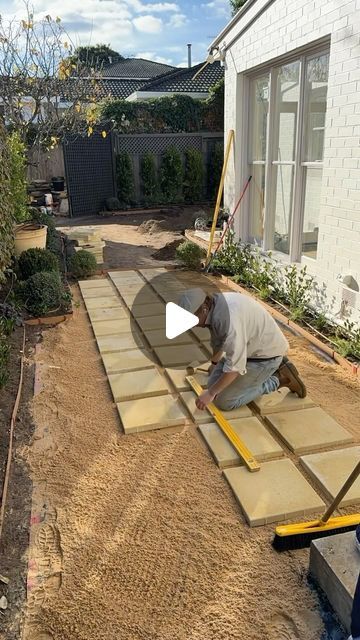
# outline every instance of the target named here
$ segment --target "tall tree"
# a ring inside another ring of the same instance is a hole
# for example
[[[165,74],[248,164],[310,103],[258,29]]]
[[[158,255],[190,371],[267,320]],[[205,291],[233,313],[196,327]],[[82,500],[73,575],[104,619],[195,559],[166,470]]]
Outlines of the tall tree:
[[[240,8],[245,4],[247,0],[230,0],[230,4],[232,12],[232,15],[235,15]]]
[[[102,67],[112,61],[120,60],[124,58],[116,51],[111,49],[110,45],[100,44],[92,46],[83,46],[77,47],[72,58],[74,62],[80,62],[85,65],[97,69],[102,68]]]
[[[23,20],[14,19],[10,21],[0,20],[0,93],[4,114],[4,121],[12,129],[17,131],[21,140],[27,144],[40,144],[47,147],[55,146],[68,133],[92,134],[92,116],[89,116],[89,109],[95,109],[96,97],[99,90],[97,80],[100,72],[88,68],[79,60],[75,61],[71,59],[75,49],[61,24],[60,18],[53,18],[49,15],[39,19],[34,16],[29,4],[25,4],[26,15]]]

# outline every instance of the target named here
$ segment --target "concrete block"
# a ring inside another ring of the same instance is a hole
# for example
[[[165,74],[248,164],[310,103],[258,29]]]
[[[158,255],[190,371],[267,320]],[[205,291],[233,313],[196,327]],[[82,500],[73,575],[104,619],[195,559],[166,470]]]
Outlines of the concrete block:
[[[139,432],[185,424],[187,419],[178,402],[170,395],[165,395],[160,397],[145,398],[134,401],[119,402],[117,405],[120,417],[125,433],[130,433]]]
[[[329,500],[333,500],[355,467],[360,457],[360,446],[326,452],[313,454],[305,456],[300,459],[301,463],[323,490],[327,496]],[[342,501],[341,506],[356,504],[360,503],[360,479],[359,477]]]
[[[322,449],[352,443],[353,439],[349,433],[344,429],[331,417],[319,407],[316,407],[297,411],[274,413],[266,417],[266,421],[276,432],[294,453],[301,454]]]
[[[314,540],[310,548],[310,573],[327,597],[331,605],[349,634],[350,632],[352,604],[357,581],[360,571],[360,555],[355,546],[355,537],[354,532],[348,532]]]
[[[281,447],[268,432],[262,423],[255,417],[232,419],[231,424],[234,431],[248,448],[257,460],[262,461],[278,458],[284,455],[283,451]],[[199,429],[215,460],[220,468],[242,465],[243,463],[241,459],[231,443],[216,423],[208,423],[199,425]]]
[[[260,413],[260,415],[268,415],[272,413],[298,410],[316,406],[314,402],[308,397],[301,399],[295,394],[291,392],[286,388],[282,388],[271,394],[264,395],[253,401],[254,410]]]
[[[322,512],[325,508],[325,504],[294,465],[288,458],[262,463],[260,472],[250,473],[246,467],[234,467],[224,470],[224,475],[234,493],[235,497],[244,513],[246,519],[250,526],[259,526],[274,522],[286,521],[293,518],[302,517],[313,512]]]
[[[135,375],[133,371],[108,375],[110,385],[115,402],[154,396],[160,396],[169,393],[169,388],[165,377],[155,367],[143,370],[138,370]]]

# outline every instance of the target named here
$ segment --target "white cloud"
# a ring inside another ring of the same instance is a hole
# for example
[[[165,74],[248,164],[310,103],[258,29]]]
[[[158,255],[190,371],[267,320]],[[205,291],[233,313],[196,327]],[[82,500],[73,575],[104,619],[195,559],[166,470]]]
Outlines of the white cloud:
[[[172,59],[157,55],[156,53],[151,51],[146,51],[148,52],[138,52],[135,56],[135,58],[139,58],[151,60],[155,62],[156,62],[169,65],[173,65],[173,61]]]
[[[163,24],[162,20],[151,15],[143,15],[145,16],[138,17],[133,19],[133,23],[137,30],[143,32],[153,34],[162,32]]]
[[[212,1],[205,3],[201,5],[204,9],[210,10],[213,16],[224,17],[222,16],[230,17],[230,7],[229,0],[212,0]]]
[[[175,13],[177,14],[172,15],[168,23],[169,26],[175,28],[179,28],[183,26],[187,23],[187,18],[185,14],[179,13]]]
[[[138,0],[124,0],[128,5],[132,7],[133,10],[139,13],[148,12],[158,13],[159,12],[179,12],[179,6],[174,3],[165,2],[145,4]]]

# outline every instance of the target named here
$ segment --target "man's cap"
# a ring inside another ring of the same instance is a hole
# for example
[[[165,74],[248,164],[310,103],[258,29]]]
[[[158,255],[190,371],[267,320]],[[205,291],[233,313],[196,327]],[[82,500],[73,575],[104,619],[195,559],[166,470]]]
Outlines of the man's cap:
[[[193,314],[195,314],[198,309],[204,302],[207,296],[206,292],[200,288],[194,288],[185,291],[182,295],[179,300],[178,305],[185,310]]]

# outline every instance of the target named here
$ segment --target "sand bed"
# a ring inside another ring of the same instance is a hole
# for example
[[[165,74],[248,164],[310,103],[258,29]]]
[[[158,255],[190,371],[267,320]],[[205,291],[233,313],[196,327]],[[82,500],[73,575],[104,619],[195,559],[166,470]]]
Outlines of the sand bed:
[[[45,332],[40,359],[48,365],[43,374],[43,389],[34,399],[33,412],[38,434],[48,427],[51,433],[44,447],[37,438],[26,454],[32,468],[35,485],[43,489],[50,516],[49,525],[54,542],[41,548],[50,568],[45,586],[31,591],[25,640],[291,640],[320,640],[322,626],[316,593],[310,591],[306,578],[308,550],[279,556],[271,549],[272,527],[251,530],[245,523],[230,490],[192,426],[143,435],[125,436],[121,433],[119,421],[85,310],[82,303],[71,321]],[[295,358],[306,377],[312,398],[358,438],[360,433],[359,386],[338,367],[322,363],[303,341],[292,337],[291,341]]]

